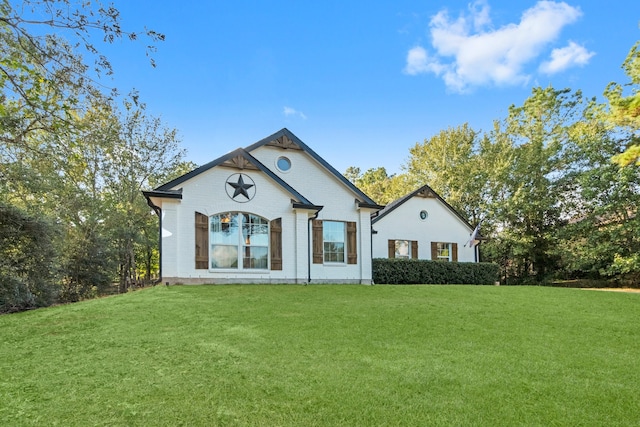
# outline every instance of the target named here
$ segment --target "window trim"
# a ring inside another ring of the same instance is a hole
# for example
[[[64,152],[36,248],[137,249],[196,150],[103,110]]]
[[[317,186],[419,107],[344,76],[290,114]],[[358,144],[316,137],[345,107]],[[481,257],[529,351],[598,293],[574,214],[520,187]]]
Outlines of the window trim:
[[[395,241],[394,239],[394,258],[401,259],[412,259],[411,242],[410,240],[400,240],[396,239]],[[406,255],[399,255],[399,244],[402,243],[406,244],[406,248],[407,252]]]
[[[212,272],[242,272],[246,273],[259,272],[261,273],[270,270],[272,245],[271,238],[271,222],[266,218],[259,215],[248,212],[240,211],[228,211],[217,213],[209,216],[208,221],[208,234],[209,238],[208,255],[208,269]],[[214,243],[214,239],[212,235],[213,217],[221,217],[226,214],[230,218],[229,222],[236,221],[237,230],[235,232],[237,236],[237,241],[235,245],[231,243]],[[222,247],[224,246],[236,248],[236,267],[213,267],[213,253],[214,247]],[[245,267],[246,254],[251,252],[251,248],[266,248],[266,266],[257,268]],[[245,236],[244,230],[247,225],[250,228],[255,225],[261,225],[266,226],[266,232],[259,235],[265,234],[267,241],[267,245],[263,245],[247,243],[248,237]],[[235,218],[239,218],[242,216],[247,215],[250,221],[252,216],[259,218],[262,222],[258,223],[239,221]]]
[[[452,244],[449,242],[437,242],[436,245],[436,258],[441,261],[445,260],[449,262],[453,261],[452,260]],[[441,255],[441,252],[443,252],[446,251],[446,255]]]
[[[323,264],[336,265],[343,265],[347,263],[347,249],[346,251],[347,242],[346,223],[343,221],[336,221],[328,220],[323,222],[322,246],[323,250]],[[325,233],[325,226],[330,224],[333,225],[340,225],[342,229],[341,231],[342,235],[342,240],[327,240]],[[342,245],[342,252],[334,251],[327,251],[327,243],[331,244],[335,244]],[[327,255],[333,255],[331,254],[341,255],[342,260],[327,260]]]
[[[388,258],[393,259],[418,259],[418,240],[400,239],[388,239]],[[408,256],[400,257],[396,257],[397,246],[397,242],[407,242],[408,248]]]
[[[431,259],[435,261],[452,262],[458,262],[458,247],[457,243],[453,242],[431,242]],[[447,257],[439,255],[439,245],[447,245],[448,253]]]
[[[283,173],[289,173],[291,170],[293,165],[291,160],[289,157],[285,156],[278,156],[275,160],[275,165],[277,170]],[[280,161],[282,160],[288,163],[288,167],[286,169],[280,167]]]
[[[343,265],[358,265],[358,246],[357,223],[354,221],[332,220],[320,220],[316,219],[311,221],[312,245],[312,260],[313,264],[323,264],[328,266]],[[326,221],[343,223],[345,228],[344,235],[344,250],[345,262],[332,262],[334,261],[325,262],[324,251],[324,240],[323,223]]]

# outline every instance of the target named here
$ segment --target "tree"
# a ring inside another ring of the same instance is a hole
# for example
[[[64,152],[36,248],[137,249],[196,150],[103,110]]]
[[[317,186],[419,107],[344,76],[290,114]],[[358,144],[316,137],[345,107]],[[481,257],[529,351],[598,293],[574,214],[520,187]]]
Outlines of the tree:
[[[473,129],[466,123],[457,127],[446,129],[410,149],[410,156],[408,162],[402,167],[406,170],[407,180],[414,189],[426,184],[432,188],[449,203],[473,223],[477,223],[483,218],[483,214],[486,210],[485,206],[487,186],[491,169],[487,168],[489,159],[481,157],[480,151],[483,147],[488,148],[487,141],[482,138],[479,132]]]
[[[104,6],[100,0],[0,0],[0,136],[0,201],[28,216],[58,226],[52,243],[61,256],[54,257],[57,276],[51,277],[49,285],[57,285],[64,300],[77,300],[89,296],[113,282],[120,247],[113,244],[118,228],[124,221],[114,220],[114,212],[126,211],[126,202],[117,199],[113,173],[119,165],[124,138],[129,137],[123,129],[133,132],[142,131],[143,125],[128,124],[115,106],[114,98],[118,95],[114,87],[108,94],[100,78],[113,72],[108,58],[101,54],[98,42],[111,43],[120,39],[137,40],[140,36],[151,42],[146,55],[154,51],[153,43],[164,39],[163,35],[146,28],[141,34],[123,29],[118,10],[112,6]],[[127,157],[130,178],[137,172],[147,177],[148,163],[135,170],[137,158]],[[134,93],[129,100],[129,110],[145,110]],[[127,150],[143,152],[145,142],[138,139]],[[161,131],[157,122],[156,127],[140,137],[151,140],[157,136],[149,132]],[[0,241],[11,236],[7,230],[1,229]],[[160,164],[159,173],[166,173]],[[135,239],[142,233],[138,230]]]
[[[184,151],[180,149],[176,130],[165,127],[160,119],[147,116],[143,106],[130,103],[125,106],[125,113],[120,119],[120,124],[117,140],[108,147],[105,166],[105,201],[110,207],[106,220],[118,252],[120,290],[124,291],[138,283],[136,252],[141,253],[140,246],[147,248],[151,245],[155,246],[157,242],[157,227],[150,214],[150,210],[141,192],[143,188],[147,188],[156,176],[166,176],[182,166]]]
[[[553,273],[558,261],[555,250],[557,228],[562,222],[560,206],[561,195],[559,183],[566,165],[563,148],[569,141],[572,127],[579,121],[583,99],[580,91],[574,92],[568,89],[560,90],[549,88],[533,88],[532,94],[521,107],[511,106],[507,117],[501,124],[497,124],[491,137],[497,141],[504,141],[511,146],[513,161],[503,173],[499,191],[502,200],[496,200],[492,210],[497,232],[496,238],[486,246],[488,255],[502,261],[503,272],[508,281],[510,276],[516,280],[545,280]]]
[[[637,207],[640,203],[640,169],[632,167],[621,167],[610,160],[620,154],[623,146],[618,140],[619,134],[603,120],[605,107],[592,102],[585,111],[583,118],[574,128],[565,154],[570,165],[563,179],[563,209],[569,220],[568,224],[560,230],[558,251],[562,254],[562,266],[567,277],[586,277],[590,278],[636,276],[640,271],[640,237],[637,232],[640,227],[640,219],[637,215]]]
[[[27,134],[37,131],[55,132],[70,125],[69,114],[81,108],[84,99],[93,97],[98,93],[96,78],[113,73],[109,59],[101,54],[94,40],[96,35],[102,36],[104,42],[110,43],[123,38],[137,40],[139,33],[123,30],[118,10],[112,6],[105,7],[99,0],[24,0],[20,1],[0,0],[0,120],[2,124],[0,139],[4,144],[24,144]],[[153,43],[164,39],[163,35],[152,30],[145,29],[142,34]],[[84,49],[85,56],[80,56],[79,49]],[[155,50],[152,44],[147,53]],[[48,28],[51,32],[41,30]]]
[[[406,176],[402,175],[389,175],[384,167],[373,168],[369,169],[363,174],[360,173],[360,169],[356,167],[349,167],[345,173],[345,177],[357,186],[361,190],[378,203],[386,204],[408,193],[407,187]]]
[[[57,253],[54,242],[58,227],[41,218],[31,216],[18,208],[0,203],[0,270],[0,313],[22,310],[49,305],[55,300],[56,294],[55,282],[57,261]]]
[[[620,138],[624,151],[614,156],[613,161],[622,166],[627,166],[633,164],[640,165],[640,47],[640,42],[637,42],[631,49],[622,66],[626,74],[631,80],[627,85],[632,87],[630,96],[623,96],[623,87],[616,83],[610,83],[605,90],[604,94],[609,103],[609,112],[607,116],[608,121],[624,136]]]

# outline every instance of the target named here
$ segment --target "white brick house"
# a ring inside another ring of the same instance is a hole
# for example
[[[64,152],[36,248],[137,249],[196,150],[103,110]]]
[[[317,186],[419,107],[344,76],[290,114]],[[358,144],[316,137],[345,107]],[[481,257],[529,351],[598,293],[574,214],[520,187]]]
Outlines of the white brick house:
[[[209,283],[372,283],[372,257],[388,257],[388,240],[405,241],[410,246],[407,253],[426,258],[421,248],[429,241],[460,242],[469,236],[469,225],[439,197],[417,200],[422,192],[416,191],[383,209],[367,196],[286,128],[246,148],[233,151],[153,190],[142,192],[160,219],[161,282],[190,284]],[[448,260],[474,261],[473,252],[468,253],[457,245],[450,248],[458,253]],[[414,217],[415,209],[428,211],[431,223],[416,222]],[[372,218],[377,232],[372,235]],[[422,234],[425,229],[431,230],[429,236]],[[430,223],[441,224],[432,228]]]

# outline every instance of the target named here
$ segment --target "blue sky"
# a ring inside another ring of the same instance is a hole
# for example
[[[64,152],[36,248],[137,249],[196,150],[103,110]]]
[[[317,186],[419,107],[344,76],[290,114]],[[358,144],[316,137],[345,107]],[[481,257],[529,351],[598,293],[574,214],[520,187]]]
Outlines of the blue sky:
[[[390,173],[398,173],[409,156],[409,148],[444,129],[468,122],[475,130],[489,130],[494,119],[504,118],[510,104],[521,105],[535,85],[580,89],[588,96],[600,96],[609,81],[627,82],[620,67],[631,46],[640,38],[640,2],[569,0],[565,2],[496,0],[476,1],[397,0],[392,2],[352,1],[200,1],[114,0],[126,28],[148,27],[167,35],[154,56],[157,68],[149,67],[143,45],[119,42],[104,49],[114,65],[114,80],[104,82],[125,92],[135,87],[152,115],[161,117],[168,126],[178,128],[188,159],[200,165],[287,127],[341,172],[354,165],[363,170],[384,165]]]

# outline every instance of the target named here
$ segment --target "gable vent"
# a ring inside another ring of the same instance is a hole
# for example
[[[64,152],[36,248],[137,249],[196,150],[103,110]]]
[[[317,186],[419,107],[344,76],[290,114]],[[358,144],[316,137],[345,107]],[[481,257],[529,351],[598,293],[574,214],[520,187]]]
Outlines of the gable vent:
[[[431,189],[427,188],[423,188],[414,195],[425,198],[434,198],[438,197],[436,195]]]
[[[290,149],[301,150],[303,149],[286,135],[282,135],[266,144],[266,145],[271,146],[278,147],[284,149]]]
[[[258,170],[258,167],[257,167],[243,156],[241,155],[237,155],[227,160],[220,165],[222,166],[229,167],[242,170],[246,169],[253,170]]]

